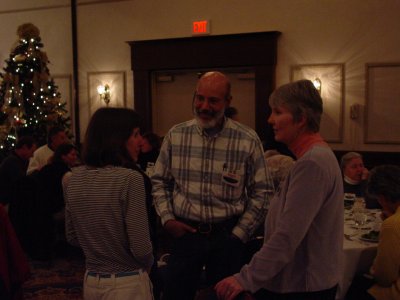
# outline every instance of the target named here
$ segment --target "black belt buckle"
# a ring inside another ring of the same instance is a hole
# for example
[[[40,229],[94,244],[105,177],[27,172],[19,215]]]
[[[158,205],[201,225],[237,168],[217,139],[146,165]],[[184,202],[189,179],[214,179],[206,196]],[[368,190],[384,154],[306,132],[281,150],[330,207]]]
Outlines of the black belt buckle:
[[[199,223],[197,227],[199,233],[202,234],[208,234],[210,233],[212,229],[212,225],[209,223]]]

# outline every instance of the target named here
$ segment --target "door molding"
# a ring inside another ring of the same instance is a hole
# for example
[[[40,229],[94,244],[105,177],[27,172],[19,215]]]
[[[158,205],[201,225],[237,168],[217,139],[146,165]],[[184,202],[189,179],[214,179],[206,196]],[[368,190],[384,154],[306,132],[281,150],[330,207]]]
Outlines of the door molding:
[[[268,98],[275,87],[275,71],[277,59],[277,42],[280,32],[276,31],[264,32],[224,35],[194,37],[137,41],[128,42],[131,48],[131,68],[133,72],[134,97],[135,109],[143,118],[145,130],[152,130],[152,72],[166,70],[187,70],[206,69],[211,70],[221,68],[239,68],[243,67],[253,69],[255,74],[255,123],[256,131],[262,140],[274,141],[273,133],[266,121],[270,113],[270,109],[268,105]]]

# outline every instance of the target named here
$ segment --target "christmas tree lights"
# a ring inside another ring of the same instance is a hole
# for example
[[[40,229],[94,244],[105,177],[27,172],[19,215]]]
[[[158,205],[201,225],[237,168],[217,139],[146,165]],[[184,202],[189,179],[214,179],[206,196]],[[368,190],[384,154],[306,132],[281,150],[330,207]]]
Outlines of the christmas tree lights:
[[[18,27],[17,33],[19,38],[12,50],[4,68],[5,73],[0,73],[0,160],[13,149],[17,138],[22,135],[28,134],[34,136],[40,145],[46,143],[47,133],[49,127],[56,125],[64,127],[69,134],[71,120],[67,116],[66,103],[62,101],[58,88],[51,76],[47,66],[49,62],[46,52],[42,51],[43,45],[41,41],[39,28],[29,22]]]

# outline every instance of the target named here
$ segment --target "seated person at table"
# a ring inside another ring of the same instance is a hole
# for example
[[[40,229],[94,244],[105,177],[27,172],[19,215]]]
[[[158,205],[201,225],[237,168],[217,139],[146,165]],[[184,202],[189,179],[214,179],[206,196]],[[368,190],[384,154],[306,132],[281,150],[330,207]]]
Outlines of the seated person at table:
[[[16,195],[18,185],[19,181],[26,176],[26,172],[28,167],[29,160],[32,156],[36,148],[36,142],[33,137],[29,136],[23,136],[17,140],[15,149],[1,162],[0,167],[0,201],[5,207],[6,211],[8,211],[8,206],[10,202],[14,202]]]
[[[360,153],[354,152],[348,152],[342,156],[340,164],[343,175],[344,193],[352,193],[356,195],[356,197],[364,197],[365,195],[366,181],[368,177],[368,170],[364,166],[363,159]]]
[[[33,153],[33,157],[30,159],[27,171],[27,175],[29,175],[36,171],[41,169],[44,166],[49,163],[50,158],[54,155],[54,152],[57,148],[60,145],[68,142],[68,138],[64,128],[60,126],[54,126],[49,129],[47,136],[47,144],[40,147]]]
[[[360,153],[354,152],[349,152],[342,156],[340,165],[342,170],[343,176],[344,193],[348,193],[355,194],[356,197],[365,197],[366,207],[370,209],[381,208],[380,204],[374,198],[368,197],[365,193],[368,176],[369,172],[364,166],[363,159]]]
[[[285,179],[291,168],[295,162],[293,158],[287,155],[284,155],[275,150],[267,150],[264,154],[265,159],[271,173],[274,183],[275,189],[278,189],[279,185]]]
[[[62,182],[63,178],[66,173],[71,173],[71,168],[77,165],[78,157],[78,152],[75,146],[69,143],[65,143],[60,145],[56,150],[49,163],[36,173],[36,178],[38,179],[39,189],[38,194],[42,207],[42,211],[41,211],[48,220],[49,241],[58,240],[65,241],[65,233],[64,200]]]
[[[17,228],[17,232],[25,250],[31,258],[39,260],[50,260],[55,253],[56,245],[64,253],[65,248],[64,205],[64,200],[62,186],[62,177],[76,164],[77,158],[77,151],[75,146],[71,144],[60,144],[51,158],[49,163],[39,170],[27,176],[24,181],[20,183],[19,188],[23,191],[17,192],[17,201],[14,206],[10,206],[10,214],[14,223]]]
[[[72,167],[76,166],[78,157],[78,153],[76,147],[72,144],[66,143],[59,146],[50,160],[50,163],[46,165],[39,171],[37,176],[41,180],[43,196],[47,197],[45,204],[51,213],[57,213],[64,209],[64,203],[62,185],[62,177],[68,172],[70,172]]]
[[[352,299],[357,300],[369,299],[384,300],[400,299],[400,207],[400,167],[392,165],[383,165],[373,169],[370,174],[367,186],[367,194],[377,199],[382,206],[382,216],[383,222],[381,227],[376,259],[370,269],[373,280],[364,277],[356,277],[346,296],[348,300]]]

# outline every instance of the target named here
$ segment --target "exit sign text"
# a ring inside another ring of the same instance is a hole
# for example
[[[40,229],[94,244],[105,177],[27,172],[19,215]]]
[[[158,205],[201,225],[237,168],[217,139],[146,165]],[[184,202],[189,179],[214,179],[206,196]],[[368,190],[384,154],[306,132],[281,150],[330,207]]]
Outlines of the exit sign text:
[[[193,21],[192,26],[192,34],[195,35],[201,35],[208,34],[210,33],[209,26],[210,25],[208,20],[202,20],[200,21]]]

